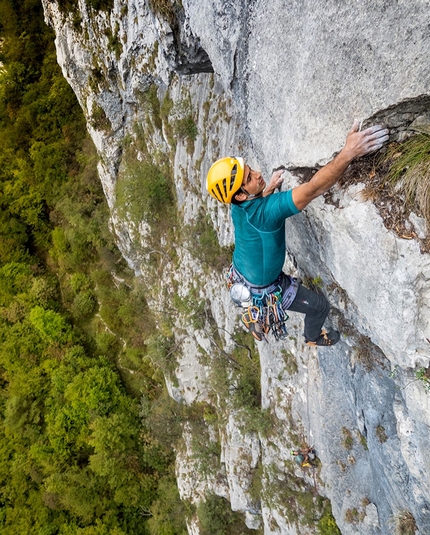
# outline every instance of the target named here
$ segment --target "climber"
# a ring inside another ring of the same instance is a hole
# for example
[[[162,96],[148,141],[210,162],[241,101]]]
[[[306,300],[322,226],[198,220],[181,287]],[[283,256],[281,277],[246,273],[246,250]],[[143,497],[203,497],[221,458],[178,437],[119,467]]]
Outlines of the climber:
[[[294,450],[290,453],[294,456],[294,461],[302,467],[311,467],[316,458],[316,453],[313,447],[310,447],[299,450]]]
[[[340,334],[335,330],[324,331],[323,326],[329,312],[329,305],[325,297],[307,289],[292,277],[282,272],[286,252],[284,220],[302,211],[312,200],[328,191],[337,181],[353,160],[381,148],[388,139],[388,130],[379,124],[361,131],[357,119],[348,134],[343,148],[330,162],[316,172],[309,182],[300,185],[292,189],[272,195],[282,184],[284,167],[274,171],[267,186],[260,172],[254,170],[240,157],[229,157],[221,158],[212,165],[208,172],[206,185],[209,192],[217,201],[233,204],[231,212],[235,233],[235,246],[230,273],[230,283],[238,282],[248,288],[252,296],[269,294],[279,288],[282,290],[282,309],[305,314],[304,325],[304,337],[307,344],[313,346],[331,346],[338,342]],[[250,312],[243,317],[245,325],[257,340],[264,340],[265,324]]]

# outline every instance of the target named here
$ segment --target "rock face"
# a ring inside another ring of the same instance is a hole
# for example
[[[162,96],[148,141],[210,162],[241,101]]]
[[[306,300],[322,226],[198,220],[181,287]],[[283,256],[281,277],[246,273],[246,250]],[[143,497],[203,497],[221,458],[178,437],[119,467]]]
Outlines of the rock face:
[[[59,62],[86,115],[89,129],[100,155],[99,170],[121,250],[131,266],[160,300],[159,290],[149,268],[148,225],[118,211],[115,185],[125,166],[126,140],[136,135],[137,125],[144,133],[146,152],[168,154],[174,179],[178,212],[184,225],[195,222],[200,214],[208,214],[222,246],[234,241],[227,208],[216,204],[204,190],[205,175],[212,162],[221,155],[239,153],[266,173],[280,164],[307,167],[325,163],[340,149],[354,116],[366,122],[385,121],[397,138],[412,125],[425,124],[430,101],[428,0],[404,2],[362,0],[353,4],[331,0],[318,4],[300,1],[182,0],[182,7],[172,0],[169,15],[152,12],[145,0],[115,0],[109,10],[95,12],[82,0],[76,2],[76,13],[63,13],[55,0],[42,0],[47,22],[54,28]],[[286,267],[304,278],[319,279],[333,307],[331,322],[345,333],[337,347],[317,350],[302,345],[302,318],[291,314],[289,341],[258,344],[261,369],[262,408],[272,427],[270,432],[246,428],[240,411],[223,404],[223,424],[208,431],[212,441],[221,441],[219,463],[208,476],[191,464],[190,429],[184,429],[185,449],[178,454],[178,482],[182,498],[197,502],[209,491],[228,498],[234,509],[244,511],[249,528],[262,528],[265,534],[294,534],[317,533],[316,523],[307,520],[299,488],[310,488],[331,501],[333,514],[342,533],[391,534],[401,511],[410,511],[420,534],[430,533],[430,398],[413,372],[430,366],[430,256],[420,252],[419,241],[402,239],[386,229],[376,208],[360,194],[364,184],[342,189],[335,186],[331,204],[319,197],[301,214],[286,222],[288,255]],[[181,349],[175,379],[167,378],[172,397],[181,402],[214,401],[208,381],[215,341],[207,325],[216,325],[222,350],[228,354],[235,348],[231,335],[238,320],[219,272],[205,269],[185,240],[176,244],[176,261],[164,253],[163,280],[170,280],[182,300],[194,293],[208,302],[205,327],[196,326],[183,344],[181,331],[188,319],[179,315],[174,336]],[[315,445],[322,466],[316,475],[293,466],[290,451],[300,441]],[[148,92],[155,86],[159,102],[173,102],[161,126],[150,118]],[[197,129],[192,135],[178,128],[190,114]],[[418,216],[409,218],[422,239],[427,229]],[[296,177],[287,173],[285,188],[296,185]],[[189,532],[199,534],[197,521],[189,519]],[[173,134],[167,130],[168,122],[177,126]]]

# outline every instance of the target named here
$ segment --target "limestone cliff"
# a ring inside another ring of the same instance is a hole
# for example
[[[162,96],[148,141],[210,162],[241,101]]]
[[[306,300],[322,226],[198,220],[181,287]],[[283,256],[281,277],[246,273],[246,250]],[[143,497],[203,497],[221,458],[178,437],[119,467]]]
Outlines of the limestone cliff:
[[[223,399],[210,380],[213,354],[222,351],[229,356],[237,346],[230,333],[240,330],[237,313],[230,301],[220,269],[209,268],[194,250],[192,236],[177,229],[193,228],[208,215],[223,247],[234,241],[227,207],[217,205],[203,189],[208,166],[220,155],[240,153],[266,175],[279,164],[303,168],[325,163],[340,149],[354,116],[366,122],[385,121],[396,139],[430,109],[428,0],[339,2],[332,0],[319,4],[304,1],[186,0],[118,0],[99,2],[104,9],[94,10],[94,2],[42,0],[47,23],[54,27],[59,62],[82,107],[100,156],[99,172],[111,211],[113,228],[124,256],[150,290],[153,303],[172,300],[174,293],[190,306],[177,316],[174,332],[178,357],[173,374],[166,377],[172,397],[179,402],[210,401],[222,414],[217,427],[207,422],[208,441],[222,444],[217,463],[204,472],[193,454],[192,428],[184,428],[184,448],[178,452],[177,473],[181,497],[197,502],[210,491],[227,498],[233,509],[245,512],[247,526],[272,534],[318,533],[300,498],[306,486],[331,501],[333,514],[342,533],[393,534],[395,520],[403,510],[412,513],[420,534],[430,533],[430,398],[413,372],[430,364],[430,256],[421,252],[420,239],[405,239],[386,229],[378,209],[361,195],[363,184],[334,188],[331,203],[320,197],[301,214],[287,221],[287,268],[303,278],[318,280],[333,306],[331,321],[345,333],[337,347],[317,350],[303,346],[301,317],[291,314],[288,342],[259,343],[262,406],[267,425],[247,426],[245,411]],[[152,225],[135,211],[130,196],[120,206],[116,182],[130,173],[134,163],[149,160],[156,166],[168,166],[174,179],[177,219],[173,238],[164,228],[154,237]],[[293,466],[289,450],[301,441],[314,444],[321,464],[316,475]],[[205,303],[202,322],[192,326],[193,304]],[[409,223],[423,239],[426,231],[419,217],[411,215]],[[288,172],[284,187],[294,186],[298,179]],[[198,533],[198,523],[189,518],[189,533]],[[318,516],[317,498],[310,498]]]

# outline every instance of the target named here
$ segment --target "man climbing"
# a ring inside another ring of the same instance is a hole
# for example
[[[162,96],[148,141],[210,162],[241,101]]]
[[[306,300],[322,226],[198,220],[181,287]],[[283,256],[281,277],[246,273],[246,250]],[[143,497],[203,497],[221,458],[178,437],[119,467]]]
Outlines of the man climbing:
[[[316,458],[316,453],[313,447],[308,447],[298,450],[292,450],[291,453],[294,457],[295,462],[302,467],[309,467],[314,466],[314,462]]]
[[[292,189],[272,195],[282,184],[284,167],[274,171],[267,186],[260,172],[252,170],[241,157],[226,157],[214,162],[207,175],[207,189],[214,198],[223,203],[233,203],[231,212],[235,231],[235,247],[230,274],[230,283],[239,283],[248,288],[254,300],[263,295],[270,296],[270,303],[274,300],[280,304],[271,318],[262,319],[257,307],[251,306],[243,317],[244,323],[257,340],[262,340],[272,318],[278,319],[287,310],[304,313],[304,335],[306,343],[313,346],[331,346],[338,342],[340,335],[335,329],[327,332],[322,328],[329,311],[329,304],[324,297],[303,287],[298,281],[282,272],[286,252],[284,219],[299,213],[314,199],[328,191],[338,180],[353,160],[381,148],[388,139],[388,130],[379,124],[360,132],[357,119],[348,134],[343,148],[335,158],[315,173],[311,180]]]

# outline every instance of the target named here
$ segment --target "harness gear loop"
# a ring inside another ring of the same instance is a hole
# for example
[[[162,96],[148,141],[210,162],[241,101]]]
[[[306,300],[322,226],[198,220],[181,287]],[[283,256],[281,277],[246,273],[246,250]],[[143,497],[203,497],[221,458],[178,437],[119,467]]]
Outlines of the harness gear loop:
[[[272,333],[276,340],[284,339],[288,335],[286,324],[289,317],[282,305],[283,290],[277,282],[263,288],[252,287],[237,271],[231,264],[226,274],[227,283],[232,299],[236,306],[246,309],[242,315],[242,321],[249,330],[256,330],[251,328],[251,324],[258,324],[264,334]],[[251,298],[251,304],[248,305],[248,301],[243,301],[237,298],[237,286],[244,286],[249,290]]]

